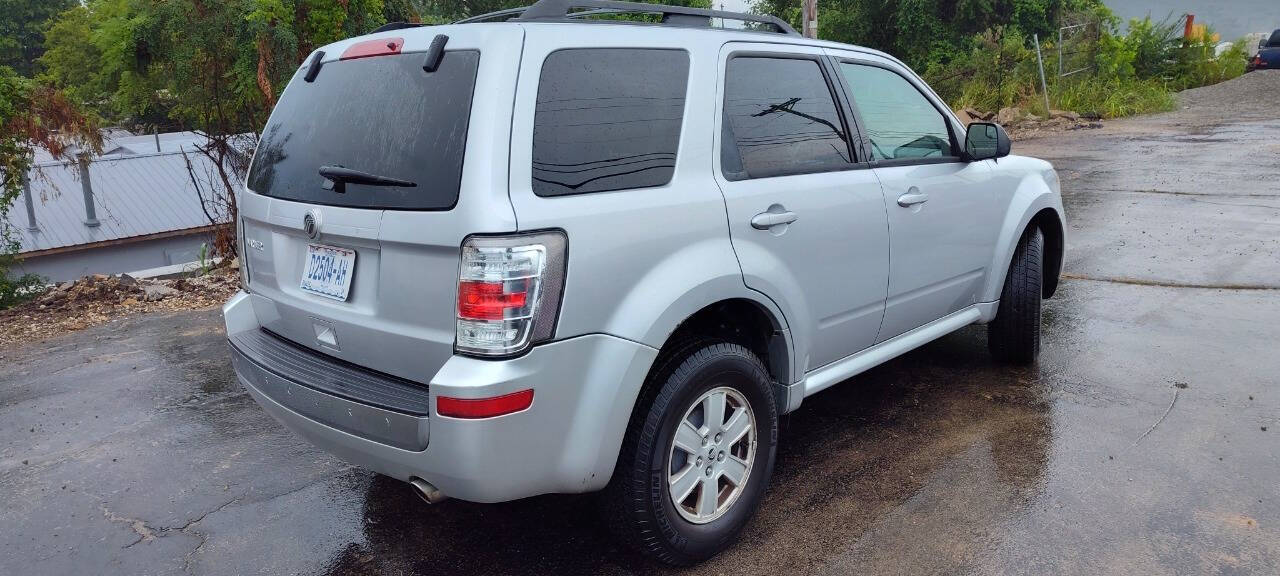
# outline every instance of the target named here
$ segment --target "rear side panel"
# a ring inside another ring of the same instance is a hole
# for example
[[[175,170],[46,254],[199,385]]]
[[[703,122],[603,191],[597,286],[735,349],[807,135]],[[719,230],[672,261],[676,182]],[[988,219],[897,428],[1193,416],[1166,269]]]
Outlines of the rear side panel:
[[[466,138],[460,177],[419,171],[424,166],[435,166],[430,139],[417,138],[426,125],[393,125],[384,136],[352,128],[353,146],[389,147],[383,153],[315,155],[314,162],[360,169],[356,162],[377,164],[379,158],[404,151],[395,146],[414,146],[401,171],[413,175],[420,187],[395,189],[350,185],[344,195],[325,189],[324,179],[310,176],[311,167],[295,171],[299,178],[312,178],[300,191],[266,196],[252,189],[263,181],[252,177],[240,203],[254,309],[264,328],[290,341],[349,362],[426,384],[452,354],[454,339],[455,297],[460,245],[467,234],[514,231],[516,224],[506,192],[508,133],[523,36],[520,26],[466,25],[397,30],[374,37],[403,38],[402,55],[338,62],[339,56],[359,38],[326,46],[319,78],[343,65],[375,63],[378,58],[422,58],[435,35],[447,34],[446,64],[452,51],[479,53],[466,135],[456,133],[461,123],[439,124],[455,127],[434,136],[442,141]],[[348,298],[343,302],[300,290],[309,243],[356,251]],[[379,113],[392,121],[430,117],[431,106],[449,104],[412,100],[455,91],[433,91],[429,94],[408,92],[391,103],[379,103]],[[456,180],[458,193],[451,208],[443,202],[420,203],[428,209],[413,209],[413,193],[424,193],[443,180]],[[350,113],[334,114],[332,110],[315,109],[313,122],[351,122]],[[288,99],[290,90],[307,90],[299,73],[281,98]],[[309,214],[319,233],[312,238],[303,228]],[[415,66],[407,66],[404,74],[429,74]],[[370,86],[366,90],[395,90],[395,86]],[[259,150],[256,162],[272,151]],[[396,115],[415,106],[417,113]],[[289,154],[287,142],[277,153]],[[396,195],[401,193],[408,201],[398,203]]]

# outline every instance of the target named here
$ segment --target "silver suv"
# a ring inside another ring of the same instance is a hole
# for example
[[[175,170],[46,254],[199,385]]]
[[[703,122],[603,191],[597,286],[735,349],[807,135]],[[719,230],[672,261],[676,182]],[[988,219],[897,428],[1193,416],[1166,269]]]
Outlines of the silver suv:
[[[1010,140],[998,125],[978,123],[965,127],[929,87],[899,60],[874,50],[804,38],[773,17],[597,0],[543,0],[532,6],[440,27],[395,26],[319,48],[298,70],[269,118],[239,202],[245,289],[224,306],[226,326],[238,378],[265,410],[300,435],[347,461],[410,483],[426,500],[506,501],[540,494],[600,491],[607,522],[626,540],[663,561],[684,565],[709,557],[730,544],[761,502],[774,465],[779,416],[797,409],[807,397],[963,326],[987,322],[990,350],[999,361],[1034,362],[1039,349],[1042,298],[1053,295],[1061,267],[1065,229],[1057,176],[1047,162],[1009,155]],[[643,13],[646,21],[626,21],[621,14]]]

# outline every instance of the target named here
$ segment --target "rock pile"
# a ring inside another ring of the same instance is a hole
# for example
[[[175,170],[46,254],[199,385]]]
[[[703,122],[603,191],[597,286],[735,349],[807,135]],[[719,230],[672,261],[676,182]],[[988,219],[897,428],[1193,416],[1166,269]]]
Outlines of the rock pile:
[[[957,116],[967,125],[973,122],[994,122],[1000,124],[1015,138],[1032,133],[1052,131],[1101,128],[1102,124],[1097,117],[1087,117],[1071,111],[1051,110],[1047,119],[1017,107],[1005,107],[996,112],[984,113],[972,108],[965,108],[957,111]]]

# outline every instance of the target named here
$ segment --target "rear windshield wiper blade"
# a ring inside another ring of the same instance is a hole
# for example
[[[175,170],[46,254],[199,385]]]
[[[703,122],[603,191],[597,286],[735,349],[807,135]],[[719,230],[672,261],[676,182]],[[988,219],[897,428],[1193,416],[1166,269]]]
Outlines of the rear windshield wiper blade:
[[[384,176],[338,166],[325,165],[320,167],[318,171],[320,175],[328,180],[326,188],[332,187],[336,193],[345,193],[345,184],[350,183],[378,186],[413,187],[417,186],[416,182]]]

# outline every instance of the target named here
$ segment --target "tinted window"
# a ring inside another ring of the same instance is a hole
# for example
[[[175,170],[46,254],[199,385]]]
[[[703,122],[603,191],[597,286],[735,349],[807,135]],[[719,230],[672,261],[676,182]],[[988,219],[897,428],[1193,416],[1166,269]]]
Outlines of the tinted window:
[[[730,179],[753,178],[842,169],[851,164],[847,139],[832,95],[818,62],[813,60],[758,57],[733,57],[727,64],[722,142],[722,169]]]
[[[265,128],[248,181],[250,189],[265,195],[313,203],[368,208],[440,210],[452,208],[458,197],[468,124],[479,53],[474,51],[447,51],[437,71],[427,74],[422,68],[424,54],[418,53],[325,63],[313,83],[304,82],[305,66],[297,73],[280,100]],[[321,166],[336,166],[412,182],[416,187],[381,186],[347,183],[342,194],[317,172]]]
[[[880,160],[947,157],[952,155],[950,135],[945,118],[917,88],[897,73],[880,67],[842,63],[841,69],[851,90],[864,130],[871,140],[873,157]]]
[[[573,49],[554,52],[543,63],[534,118],[532,188],[540,197],[661,186],[672,179],[680,135],[688,73],[688,54],[679,50],[639,49]]]

